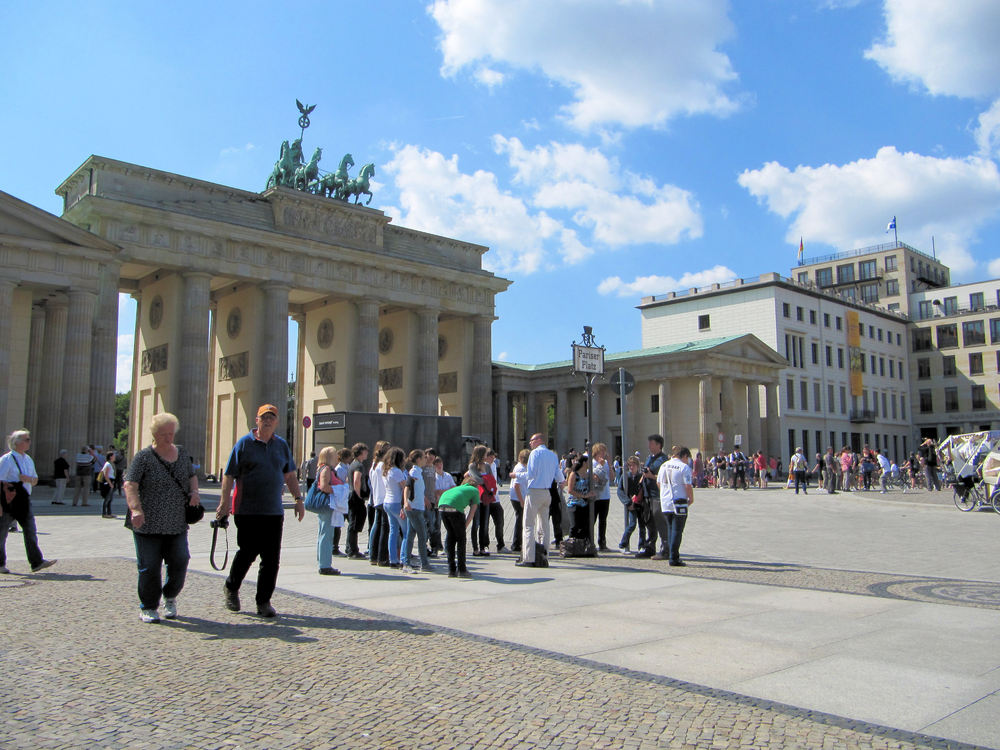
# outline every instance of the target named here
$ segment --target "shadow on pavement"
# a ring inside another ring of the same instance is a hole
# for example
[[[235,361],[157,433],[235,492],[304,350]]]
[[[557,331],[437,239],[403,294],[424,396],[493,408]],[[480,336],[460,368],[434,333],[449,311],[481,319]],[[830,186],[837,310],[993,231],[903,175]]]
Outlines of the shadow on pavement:
[[[296,614],[280,614],[275,620],[265,621],[248,612],[243,614],[245,620],[237,623],[213,621],[195,617],[180,616],[174,621],[162,621],[169,626],[178,627],[182,630],[207,636],[206,640],[254,640],[264,638],[272,638],[294,644],[312,643],[319,640],[319,633],[309,633],[310,630],[331,630],[362,632],[394,631],[412,635],[433,635],[434,631],[404,622],[388,619],[362,619],[343,617],[328,618]]]

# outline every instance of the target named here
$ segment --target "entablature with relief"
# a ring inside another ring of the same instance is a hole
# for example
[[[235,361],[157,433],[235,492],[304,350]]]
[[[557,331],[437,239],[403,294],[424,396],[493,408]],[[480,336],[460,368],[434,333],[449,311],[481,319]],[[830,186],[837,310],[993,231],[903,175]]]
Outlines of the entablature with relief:
[[[310,238],[332,244],[345,244],[373,251],[383,248],[383,229],[390,220],[381,211],[335,201],[283,187],[274,187],[263,193],[272,206],[275,230]]]

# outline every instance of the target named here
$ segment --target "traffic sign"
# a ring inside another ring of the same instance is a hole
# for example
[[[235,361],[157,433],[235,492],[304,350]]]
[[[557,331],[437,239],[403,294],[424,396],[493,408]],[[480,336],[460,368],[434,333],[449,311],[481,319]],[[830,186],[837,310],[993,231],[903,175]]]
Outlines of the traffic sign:
[[[612,376],[610,384],[615,393],[620,394],[623,390],[625,395],[629,394],[634,390],[635,384],[635,378],[626,370],[618,369]]]
[[[307,429],[311,426],[311,420],[309,416],[304,416],[302,419],[302,426]]]

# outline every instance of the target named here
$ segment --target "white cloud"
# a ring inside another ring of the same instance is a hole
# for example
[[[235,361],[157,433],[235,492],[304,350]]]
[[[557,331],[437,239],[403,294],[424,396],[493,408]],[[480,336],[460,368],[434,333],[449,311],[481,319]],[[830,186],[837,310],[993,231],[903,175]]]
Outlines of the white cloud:
[[[988,273],[991,278],[1000,278],[1000,258],[996,258],[988,263]]]
[[[239,146],[229,147],[223,148],[220,152],[220,156],[224,157],[237,155],[254,151],[256,148],[254,144],[248,142],[248,143],[241,147]]]
[[[499,361],[506,361],[508,358],[508,352],[504,351],[502,351],[497,355],[496,359]]]
[[[493,138],[495,151],[506,155],[515,172],[514,181],[534,190],[533,203],[542,209],[570,211],[575,224],[592,232],[594,240],[610,247],[647,243],[676,243],[685,237],[692,238],[701,236],[703,228],[697,202],[689,192],[670,185],[659,186],[651,179],[623,170],[616,160],[610,159],[598,150],[577,144],[552,143],[527,150],[518,139],[497,135]]]
[[[480,67],[475,74],[476,80],[490,88],[493,88],[500,85],[504,82],[505,78],[503,73],[487,67]]]
[[[1000,91],[1000,4],[992,0],[885,0],[886,37],[865,52],[865,56],[879,64],[896,80],[925,88],[931,95],[952,95],[964,97],[995,97]]]
[[[596,290],[602,295],[614,294],[619,297],[639,297],[665,293],[671,291],[706,286],[710,284],[727,282],[736,278],[736,273],[725,266],[717,265],[712,268],[697,272],[687,272],[679,278],[655,275],[636,277],[632,282],[625,282],[619,276],[610,277],[601,282]]]
[[[441,29],[442,75],[451,76],[468,67],[478,78],[483,68],[495,71],[501,67],[538,72],[570,89],[575,99],[565,110],[575,127],[586,129],[604,124],[632,127],[661,126],[675,116],[696,114],[727,115],[739,106],[725,91],[736,79],[729,58],[717,48],[735,34],[725,0],[675,0],[671,2],[621,0],[436,0],[428,10]]]
[[[394,176],[400,199],[399,223],[423,231],[457,237],[487,245],[492,249],[483,260],[486,266],[495,271],[531,273],[540,269],[547,255],[547,245],[555,245],[562,256],[569,260],[585,257],[590,251],[578,239],[575,232],[543,212],[532,212],[522,199],[501,190],[493,173],[482,170],[467,175],[459,170],[457,155],[447,159],[442,154],[411,145],[395,149],[394,158],[384,167],[387,173]]]
[[[975,137],[980,156],[987,158],[992,158],[1000,155],[1000,98],[987,110],[978,116],[978,124],[975,130]]]
[[[912,153],[900,153],[893,147],[882,147],[872,159],[861,159],[842,165],[825,164],[819,167],[797,166],[793,171],[774,161],[759,169],[743,171],[737,182],[782,219],[792,217],[785,240],[796,246],[800,237],[844,250],[887,241],[884,228],[895,214],[901,240],[928,250],[933,236],[940,254],[960,277],[975,266],[968,248],[975,240],[977,229],[995,216],[1000,208],[1000,174],[995,163],[978,157],[956,158],[935,158]]]

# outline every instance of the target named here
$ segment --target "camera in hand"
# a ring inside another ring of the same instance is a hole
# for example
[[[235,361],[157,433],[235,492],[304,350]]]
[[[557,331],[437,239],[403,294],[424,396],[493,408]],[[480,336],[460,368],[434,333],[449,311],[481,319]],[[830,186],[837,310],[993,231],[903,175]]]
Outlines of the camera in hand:
[[[220,519],[214,519],[210,521],[210,527],[214,529],[217,528],[228,529],[229,524],[229,520],[228,516]]]

